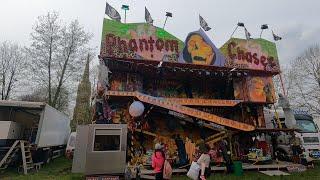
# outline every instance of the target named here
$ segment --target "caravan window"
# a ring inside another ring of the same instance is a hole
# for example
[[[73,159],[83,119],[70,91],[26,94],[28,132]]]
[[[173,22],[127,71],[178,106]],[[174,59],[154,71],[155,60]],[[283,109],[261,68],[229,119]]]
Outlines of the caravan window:
[[[100,130],[98,129],[95,131],[94,144],[93,150],[96,151],[120,151],[120,135],[121,131],[120,129],[114,130]]]

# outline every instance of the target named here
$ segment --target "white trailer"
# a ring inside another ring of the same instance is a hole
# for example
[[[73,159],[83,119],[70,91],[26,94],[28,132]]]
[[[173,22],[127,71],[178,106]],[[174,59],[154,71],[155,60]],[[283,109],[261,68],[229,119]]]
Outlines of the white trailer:
[[[69,117],[45,103],[39,102],[11,101],[6,101],[0,100],[0,169],[5,168],[9,165],[15,164],[20,165],[22,160],[22,165],[34,164],[42,162],[48,163],[51,159],[61,153],[63,154],[66,143],[70,134],[70,121]],[[14,158],[16,154],[20,155],[20,151],[22,156]]]

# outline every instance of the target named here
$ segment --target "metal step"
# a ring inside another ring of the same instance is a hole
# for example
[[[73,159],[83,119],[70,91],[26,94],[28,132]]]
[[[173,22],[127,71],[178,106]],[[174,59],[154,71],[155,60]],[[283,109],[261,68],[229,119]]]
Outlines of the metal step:
[[[34,168],[33,164],[32,166],[27,166],[26,168],[27,170],[34,169]]]

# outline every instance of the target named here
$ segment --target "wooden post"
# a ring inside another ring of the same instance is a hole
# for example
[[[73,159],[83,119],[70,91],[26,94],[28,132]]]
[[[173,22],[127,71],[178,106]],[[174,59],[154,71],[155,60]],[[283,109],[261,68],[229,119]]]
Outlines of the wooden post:
[[[232,134],[231,133],[227,133],[228,135],[228,137],[230,145],[230,158],[232,158],[232,153],[233,155],[232,148],[233,150],[232,145]]]
[[[22,141],[20,141],[21,152],[22,156],[23,165],[23,169],[25,176],[27,173],[27,167],[25,153],[25,149],[24,142]]]

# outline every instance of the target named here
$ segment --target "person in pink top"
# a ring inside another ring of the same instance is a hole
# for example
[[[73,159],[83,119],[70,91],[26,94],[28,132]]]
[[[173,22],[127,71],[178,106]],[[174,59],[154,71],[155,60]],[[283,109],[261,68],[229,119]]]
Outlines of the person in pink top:
[[[155,151],[153,155],[152,156],[152,166],[154,170],[155,174],[155,179],[158,180],[162,180],[163,178],[163,168],[165,160],[165,155],[162,149],[162,145],[158,143],[155,146]]]

